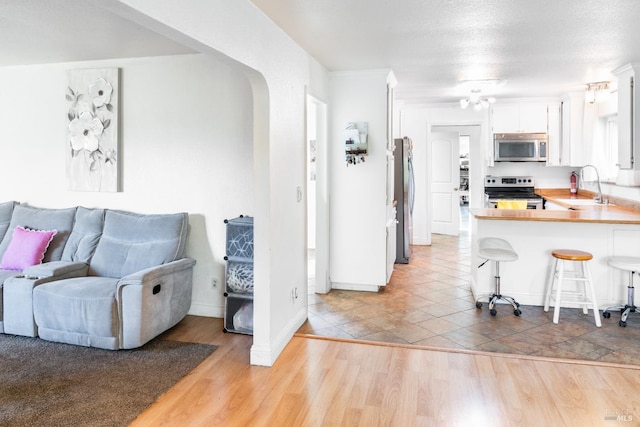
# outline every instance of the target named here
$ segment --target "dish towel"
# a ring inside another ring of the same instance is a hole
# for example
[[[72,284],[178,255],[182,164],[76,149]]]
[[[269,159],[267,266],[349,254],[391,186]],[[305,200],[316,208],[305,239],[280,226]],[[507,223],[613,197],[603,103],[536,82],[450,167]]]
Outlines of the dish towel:
[[[497,203],[497,208],[500,209],[526,209],[527,207],[527,200],[498,200]]]

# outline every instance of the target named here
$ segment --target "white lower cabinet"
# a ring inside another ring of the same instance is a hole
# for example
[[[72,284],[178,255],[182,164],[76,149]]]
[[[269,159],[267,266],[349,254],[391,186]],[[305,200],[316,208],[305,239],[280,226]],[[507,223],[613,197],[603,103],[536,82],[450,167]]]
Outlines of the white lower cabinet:
[[[502,290],[523,305],[544,306],[545,288],[553,258],[549,253],[554,249],[579,249],[593,254],[593,260],[589,262],[593,279],[596,286],[597,301],[600,308],[615,305],[626,300],[628,273],[609,267],[606,261],[608,256],[637,256],[637,249],[640,242],[640,226],[636,224],[617,224],[594,222],[568,222],[482,219],[472,218],[471,228],[475,231],[472,237],[472,290],[475,296],[493,292],[495,285],[494,263],[488,263],[481,268],[476,268],[484,261],[478,256],[477,243],[478,239],[484,237],[496,237],[508,240],[518,254],[518,261],[501,263],[500,268]]]

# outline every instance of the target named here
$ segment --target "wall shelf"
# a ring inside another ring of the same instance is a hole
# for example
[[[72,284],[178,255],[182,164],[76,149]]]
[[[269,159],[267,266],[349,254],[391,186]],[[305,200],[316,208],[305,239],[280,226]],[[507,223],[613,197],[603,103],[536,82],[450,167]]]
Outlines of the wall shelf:
[[[344,130],[345,150],[345,159],[347,165],[357,164],[365,162],[365,157],[368,153],[368,146],[367,142],[368,134],[368,122],[349,122]]]

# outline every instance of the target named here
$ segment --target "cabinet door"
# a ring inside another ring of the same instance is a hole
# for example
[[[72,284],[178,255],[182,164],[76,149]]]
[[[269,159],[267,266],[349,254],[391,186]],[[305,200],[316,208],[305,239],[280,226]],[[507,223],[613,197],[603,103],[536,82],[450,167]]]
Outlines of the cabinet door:
[[[561,104],[556,103],[548,104],[548,156],[547,165],[552,166],[557,166],[562,165],[563,160],[562,155],[562,144],[563,146],[561,123]]]
[[[519,123],[521,132],[536,132],[546,133],[548,130],[547,103],[521,103],[519,109],[520,117],[520,121]]]
[[[620,169],[631,169],[633,166],[632,132],[633,126],[633,77],[626,76],[624,77],[619,77],[618,84],[618,139],[619,143],[618,148],[618,157]]]
[[[519,108],[518,104],[497,104],[491,106],[491,117],[493,133],[510,133],[519,132]]]
[[[560,154],[560,161],[559,165],[580,167],[585,165],[584,153],[585,145],[583,141],[584,111],[585,100],[583,92],[575,92],[567,95],[562,101],[561,128],[562,136]]]
[[[548,132],[548,126],[547,103],[526,102],[517,104],[498,104],[492,106],[491,115],[493,133],[508,133],[523,132],[544,133]]]

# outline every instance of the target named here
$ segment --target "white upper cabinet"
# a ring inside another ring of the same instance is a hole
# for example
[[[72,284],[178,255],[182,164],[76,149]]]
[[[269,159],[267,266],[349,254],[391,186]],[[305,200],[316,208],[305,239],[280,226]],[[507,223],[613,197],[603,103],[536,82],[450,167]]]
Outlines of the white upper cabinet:
[[[640,162],[634,162],[634,158],[638,151],[640,140],[637,136],[640,129],[640,112],[638,107],[637,98],[634,88],[634,81],[635,73],[634,66],[629,64],[612,71],[618,78],[618,156],[620,169],[640,169]]]
[[[521,132],[548,132],[548,103],[524,103],[520,105],[520,124]]]
[[[491,113],[492,133],[512,133],[525,132],[529,133],[548,132],[548,113],[547,111],[548,103],[536,102],[523,102],[519,103],[513,103],[495,104],[491,106]]]
[[[558,102],[554,103],[549,103],[547,106],[547,111],[548,123],[547,127],[548,139],[548,150],[547,165],[551,166],[560,164],[562,144],[562,104]]]
[[[634,155],[633,151],[633,119],[632,115],[633,109],[633,76],[619,77],[618,86],[618,97],[619,101],[618,110],[618,161],[620,169],[632,169],[634,165],[633,159]]]
[[[550,153],[547,164],[550,166],[582,166],[586,163],[584,157],[583,131],[584,109],[584,92],[567,94],[563,97],[561,103],[557,107],[550,105],[549,137]],[[552,130],[557,128],[559,133],[552,137]],[[556,111],[559,115],[556,125],[556,120],[551,118],[555,115]]]
[[[588,163],[586,157],[584,139],[585,102],[584,97],[584,92],[571,94],[563,100],[562,129],[562,165],[581,167]]]
[[[499,104],[491,106],[491,121],[493,133],[506,133],[519,132],[520,122],[520,113],[518,104]]]

